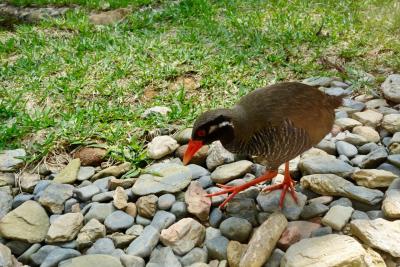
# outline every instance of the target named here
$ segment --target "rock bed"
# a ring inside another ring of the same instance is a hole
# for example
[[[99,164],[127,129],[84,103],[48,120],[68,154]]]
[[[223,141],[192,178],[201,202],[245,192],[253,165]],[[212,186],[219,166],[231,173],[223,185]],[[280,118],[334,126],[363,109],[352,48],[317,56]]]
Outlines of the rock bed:
[[[316,146],[290,162],[292,176],[300,182],[296,186],[300,205],[295,204],[288,193],[282,211],[278,207],[280,191],[265,193],[260,190],[266,185],[259,185],[242,192],[229,203],[223,212],[217,208],[226,196],[207,198],[204,194],[220,190],[215,183],[235,185],[244,183],[263,173],[266,169],[255,160],[229,153],[217,142],[202,148],[188,166],[182,166],[181,159],[192,129],[186,129],[172,136],[159,136],[154,138],[148,147],[149,156],[158,160],[137,178],[118,179],[132,168],[129,162],[101,169],[95,150],[88,159],[81,153],[57,174],[41,168],[39,173],[17,173],[23,163],[19,158],[26,155],[23,149],[3,151],[0,155],[0,261],[5,266],[101,266],[152,266],[190,266],[194,267],[209,266],[217,267],[230,266],[400,266],[400,131],[399,104],[361,94],[353,99],[346,98],[343,107],[337,108],[335,126],[330,134]],[[348,84],[337,79],[323,77],[308,79],[303,82],[319,85],[330,94],[347,94],[351,92]],[[400,94],[399,76],[391,75],[383,86],[390,95],[390,100],[400,102],[396,95]],[[271,183],[278,183],[283,177],[279,175]]]

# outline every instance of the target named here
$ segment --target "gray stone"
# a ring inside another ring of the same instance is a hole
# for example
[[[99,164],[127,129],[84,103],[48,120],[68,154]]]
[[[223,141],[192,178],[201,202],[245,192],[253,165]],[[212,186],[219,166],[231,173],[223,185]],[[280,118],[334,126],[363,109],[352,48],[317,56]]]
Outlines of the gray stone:
[[[180,267],[182,266],[178,259],[174,254],[171,248],[169,247],[164,247],[159,249],[155,249],[151,254],[150,259],[146,266],[149,267],[161,267],[165,266],[172,267]]]
[[[122,211],[118,210],[111,213],[111,214],[107,216],[104,222],[105,225],[109,231],[114,232],[119,231],[123,231],[127,229],[133,225],[134,223],[134,218],[128,214]]]
[[[340,198],[330,203],[329,207],[331,208],[332,207],[338,205],[346,207],[352,207],[352,203],[350,199],[343,197]]]
[[[109,202],[113,200],[114,192],[112,191],[108,192],[104,192],[93,195],[91,199],[92,202]]]
[[[362,154],[368,154],[372,151],[380,147],[377,144],[373,143],[367,143],[363,145],[358,148],[359,153]]]
[[[308,205],[306,205],[303,209],[303,210],[300,215],[302,219],[310,219],[319,216],[324,215],[329,209],[326,205],[319,203],[312,203]]]
[[[223,165],[216,168],[211,174],[211,178],[215,183],[219,183],[224,184],[247,173],[251,171],[251,168],[253,164],[252,162],[246,160],[242,160],[240,161],[239,161]]]
[[[234,161],[234,155],[223,147],[220,141],[214,141],[210,146],[210,147],[206,161],[207,168],[210,170],[214,170],[215,168],[224,164],[230,163]]]
[[[383,93],[385,98],[396,103],[400,103],[400,75],[398,74],[390,74],[382,84],[381,87]]]
[[[30,243],[23,241],[17,240],[13,240],[8,242],[7,241],[6,245],[11,251],[13,255],[18,256],[24,253],[31,245]]]
[[[312,78],[308,78],[302,81],[302,83],[312,86],[318,86],[329,87],[334,80],[335,82],[335,78],[327,77],[310,77]]]
[[[74,204],[75,206],[76,207],[75,203],[76,205],[77,203],[80,208],[80,205],[78,203],[78,200],[74,199],[76,198],[71,198],[67,200],[64,204],[64,213],[68,213],[73,212]],[[76,212],[75,210],[74,212]]]
[[[14,150],[8,150],[0,151],[0,172],[4,171],[5,172],[10,172],[18,170],[24,164],[24,160],[20,159],[26,156],[26,151],[23,149],[16,149]]]
[[[159,209],[164,210],[169,210],[175,202],[176,200],[175,196],[172,194],[162,194],[158,199],[158,200],[157,204]]]
[[[115,247],[113,241],[109,238],[99,238],[101,239],[97,239],[93,245],[86,251],[86,254],[111,254],[115,249]]]
[[[139,215],[137,215],[136,218],[136,223],[143,226],[147,226],[151,224],[151,220],[150,220]]]
[[[331,207],[330,209],[326,215],[322,218],[322,223],[327,226],[329,226],[338,231],[340,231],[350,219],[353,211],[354,209],[351,207],[346,207],[338,205]]]
[[[399,168],[400,168],[400,154],[396,154],[392,155],[389,155],[387,159],[389,163],[390,163]]]
[[[94,218],[101,222],[105,222],[104,221],[111,213],[115,211],[115,208],[112,203],[102,204],[104,203],[95,203],[97,202],[93,203],[88,212],[85,216],[85,222],[87,222]]]
[[[58,173],[53,180],[54,182],[59,183],[67,184],[71,184],[75,182],[78,176],[78,172],[80,167],[80,160],[79,158],[75,158],[69,162],[67,166]]]
[[[352,183],[336,175],[332,174],[315,174],[313,175],[303,176],[301,180],[301,186],[304,188],[309,188],[314,191],[322,195],[341,196],[347,197],[351,199],[359,201],[370,205],[374,205],[380,203],[383,198],[383,194],[380,190],[366,188],[361,186],[356,186]]]
[[[5,186],[10,186],[14,187],[15,185],[15,174],[13,173],[4,173],[0,172],[0,187]]]
[[[258,212],[255,201],[254,199],[239,196],[234,198],[227,204],[226,209],[226,215],[228,216],[242,218],[247,220],[254,226],[258,225],[257,220],[257,216]],[[256,198],[259,192],[257,189],[257,193]],[[247,189],[246,192],[248,191]]]
[[[180,131],[179,131],[173,135],[173,138],[180,144],[187,144],[191,138],[192,134],[192,128],[187,128]]]
[[[83,225],[83,215],[80,213],[69,213],[61,215],[52,222],[51,223],[50,227],[46,236],[46,242],[48,243],[65,242],[73,240],[76,236]]]
[[[26,194],[22,193],[14,197],[14,199],[12,201],[12,208],[14,209],[16,208],[25,202],[34,198],[34,195],[30,194]],[[1,197],[2,199],[4,198],[2,197]],[[0,218],[2,217],[1,215]],[[1,192],[0,194],[1,196]]]
[[[263,266],[264,267],[279,267],[280,265],[281,260],[285,253],[281,250],[277,248],[272,252],[272,253],[268,260],[267,261]]]
[[[177,220],[178,220],[186,216],[187,214],[187,207],[186,203],[181,201],[178,201],[174,203],[169,211],[175,215]]]
[[[128,229],[127,229],[125,233],[129,235],[137,236],[141,235],[144,229],[145,228],[141,225],[137,224],[132,226]]]
[[[351,217],[351,220],[366,219],[368,220],[369,218],[368,214],[365,212],[357,210],[354,210]]]
[[[296,193],[298,201],[298,205],[294,200],[289,192],[287,192],[284,199],[282,211],[286,218],[290,220],[296,220],[299,218],[305,204],[307,197],[299,192]],[[275,211],[280,210],[279,203],[282,190],[277,190],[267,193],[261,192],[257,198],[257,202],[263,211],[271,213]]]
[[[397,167],[391,164],[384,162],[386,163],[383,163],[376,168],[380,170],[385,170],[390,172],[400,177],[400,169]]]
[[[229,241],[226,237],[221,236],[208,240],[206,240],[205,245],[207,247],[209,260],[215,259],[219,260],[223,260],[227,259],[227,249]]]
[[[62,213],[64,209],[64,205],[65,201],[71,197],[72,197],[74,188],[72,185],[64,184],[51,184],[45,188],[39,199],[39,203],[51,212],[55,214],[60,214]]]
[[[320,141],[320,142],[316,147],[322,150],[323,150],[329,154],[334,155],[336,154],[336,145],[333,141],[324,139]]]
[[[203,176],[210,175],[210,172],[208,170],[201,166],[194,164],[190,164],[186,166],[190,169],[190,170],[192,174],[192,179],[197,179]]]
[[[149,257],[153,249],[157,244],[159,240],[160,235],[157,229],[150,225],[144,228],[144,230],[140,236],[133,241],[132,242],[129,246],[126,251],[129,255],[132,255],[142,257]]]
[[[99,179],[104,177],[108,178],[117,177],[117,178],[128,172],[130,169],[131,171],[132,164],[129,162],[125,162],[115,166],[116,165],[108,167],[100,171],[93,176],[91,178],[92,181],[95,181]],[[108,186],[108,182],[107,180],[107,184]]]
[[[208,255],[208,254],[206,249],[196,248],[198,247],[194,248],[181,258],[180,259],[181,264],[184,266],[189,266],[193,264],[201,262],[203,263],[207,263]]]
[[[348,107],[355,110],[360,111],[364,110],[366,105],[364,103],[348,98],[344,98],[343,101],[343,106]]]
[[[0,220],[11,210],[13,202],[13,198],[12,195],[8,192],[4,191],[0,191]]]
[[[218,228],[223,218],[223,214],[220,208],[214,208],[211,212],[209,218],[209,222],[212,227]]]
[[[109,190],[108,187],[110,180],[114,178],[113,176],[109,176],[107,177],[103,177],[105,178],[98,179],[93,182],[93,185],[97,186],[101,191],[102,192],[107,192]]]
[[[203,176],[198,179],[198,181],[201,185],[203,189],[205,189],[213,185],[213,183],[211,179],[211,176],[209,175],[205,175],[207,176]]]
[[[130,255],[122,255],[120,259],[124,267],[145,267],[145,261],[141,258],[136,256]]]
[[[42,247],[38,250],[38,251],[31,255],[31,260],[34,264],[38,266],[42,264],[49,254],[54,250],[58,248],[57,246],[51,245],[46,245]]]
[[[19,177],[19,185],[21,189],[25,192],[32,193],[36,185],[40,180],[40,175],[36,173],[31,173],[23,172]]]
[[[350,176],[353,171],[353,167],[346,163],[340,160],[333,158],[330,156],[322,156],[318,157],[311,157],[300,160],[299,167],[304,175],[309,174],[335,174],[339,176],[347,177]]]
[[[48,255],[40,266],[43,267],[56,267],[61,261],[79,256],[82,255],[78,251],[71,249],[61,248],[57,248],[53,250],[52,250]]]
[[[355,156],[358,152],[357,148],[353,145],[343,141],[338,141],[337,143],[336,141],[336,146],[337,150],[340,155],[344,155],[349,158],[351,158]]]
[[[326,235],[331,234],[332,234],[332,228],[329,226],[324,226],[326,227],[321,227],[312,231],[310,237],[317,237]]]
[[[164,211],[160,210],[162,211],[157,211],[150,225],[157,229],[161,232],[161,230],[167,228],[174,223],[176,219],[175,215],[169,212]]]
[[[82,181],[90,179],[95,173],[95,168],[90,166],[84,166],[86,167],[81,166],[79,170],[77,175],[77,179],[78,181]]]
[[[231,217],[222,222],[220,226],[221,233],[230,240],[234,240],[238,241],[242,243],[247,243],[249,237],[253,229],[252,224],[246,220],[241,218]]]
[[[376,149],[367,154],[360,165],[360,168],[367,169],[375,168],[385,161],[388,155],[385,149],[386,148],[380,147]]]
[[[380,218],[384,218],[384,214],[382,210],[371,210],[366,212],[369,218],[369,219],[374,220]]]
[[[18,260],[21,262],[27,262],[31,261],[31,256],[35,253],[41,248],[41,244],[39,243],[34,243],[36,244],[32,244],[23,254],[18,257]]]
[[[206,234],[205,238],[206,242],[208,240],[214,239],[213,238],[222,236],[222,234],[220,230],[220,229],[215,228],[211,227],[207,227],[206,230]]]
[[[141,196],[150,194],[155,193],[163,192],[174,193],[179,191],[187,187],[192,179],[190,170],[188,167],[177,164],[171,163],[159,163],[151,166],[145,169],[145,174],[140,175],[138,179],[132,188],[133,193]]]
[[[35,187],[33,193],[35,195],[37,195],[44,191],[52,182],[49,180],[42,180],[38,182]]]
[[[79,199],[84,202],[85,202],[89,200],[95,195],[99,193],[100,193],[100,189],[96,186],[92,184],[84,187],[74,189],[74,192],[78,199]]]
[[[103,255],[96,254],[92,255],[86,255],[78,257],[73,258],[62,262],[59,266],[62,267],[90,267],[94,266],[99,267],[123,267],[123,266],[119,260],[113,256],[109,255]],[[144,267],[144,265],[127,265],[124,267]]]

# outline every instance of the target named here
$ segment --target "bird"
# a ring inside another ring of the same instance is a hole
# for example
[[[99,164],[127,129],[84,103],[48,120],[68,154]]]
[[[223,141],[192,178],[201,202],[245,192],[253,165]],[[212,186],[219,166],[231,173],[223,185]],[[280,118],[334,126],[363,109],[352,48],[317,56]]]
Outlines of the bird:
[[[251,186],[273,179],[278,173],[278,168],[281,164],[285,164],[283,183],[265,187],[263,191],[271,191],[281,189],[279,205],[282,209],[286,193],[289,192],[296,203],[299,203],[294,187],[295,183],[290,175],[289,168],[289,161],[319,143],[332,129],[335,118],[335,109],[341,105],[343,97],[326,94],[318,89],[318,86],[313,86],[297,82],[282,82],[254,90],[244,96],[231,108],[221,108],[207,111],[198,116],[194,123],[191,137],[183,157],[183,164],[187,165],[196,152],[204,145],[219,140],[225,149],[231,152],[264,158],[266,163],[266,173],[242,185],[232,186],[217,184],[222,190],[205,196],[211,197],[224,194],[229,195],[219,207],[223,208],[235,195]]]

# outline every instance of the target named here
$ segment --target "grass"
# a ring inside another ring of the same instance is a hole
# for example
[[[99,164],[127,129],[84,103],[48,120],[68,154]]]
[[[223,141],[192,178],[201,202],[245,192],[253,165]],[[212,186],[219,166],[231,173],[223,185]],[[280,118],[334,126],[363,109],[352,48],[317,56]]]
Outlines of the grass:
[[[36,25],[17,25],[14,32],[0,31],[0,138],[0,149],[20,147],[23,143],[31,153],[30,161],[36,161],[59,149],[70,151],[80,145],[96,142],[107,144],[113,157],[119,160],[129,160],[138,165],[145,164],[143,131],[175,124],[182,128],[189,126],[200,112],[209,108],[232,105],[239,97],[256,88],[283,80],[297,80],[320,75],[339,76],[352,82],[359,92],[375,90],[388,73],[398,72],[400,68],[400,5],[397,0],[341,1],[308,1],[302,0],[282,1],[183,0],[179,2],[142,0],[134,1],[108,1],[111,7],[157,4],[157,9],[136,9],[122,22],[116,25],[99,27],[91,25],[88,18],[91,8],[96,9],[108,3],[99,1],[9,0],[15,4],[82,4],[85,8],[68,12],[64,18],[52,19]],[[145,109],[157,105],[169,106],[173,111],[166,117],[153,116],[146,119],[140,118]],[[340,65],[344,71],[340,72],[321,63],[321,57]],[[373,83],[363,82],[365,71],[377,77]],[[196,86],[183,87],[176,83],[184,78]]]

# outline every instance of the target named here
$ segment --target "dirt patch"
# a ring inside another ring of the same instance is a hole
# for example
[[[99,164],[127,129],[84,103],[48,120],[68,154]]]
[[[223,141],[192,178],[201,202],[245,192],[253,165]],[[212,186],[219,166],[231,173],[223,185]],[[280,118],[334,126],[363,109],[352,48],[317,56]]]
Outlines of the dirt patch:
[[[200,88],[200,78],[198,75],[190,73],[186,73],[186,74],[180,76],[173,80],[171,84],[169,86],[169,90],[176,90],[183,87],[185,90],[190,91],[194,91]]]

